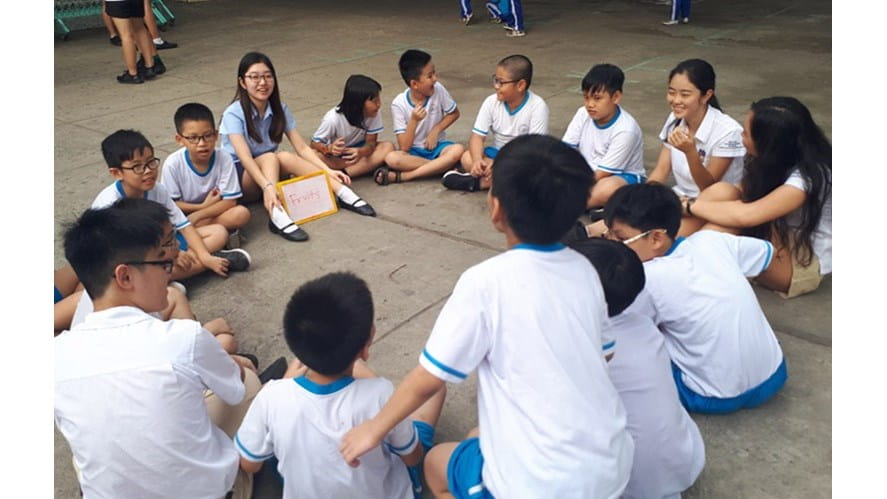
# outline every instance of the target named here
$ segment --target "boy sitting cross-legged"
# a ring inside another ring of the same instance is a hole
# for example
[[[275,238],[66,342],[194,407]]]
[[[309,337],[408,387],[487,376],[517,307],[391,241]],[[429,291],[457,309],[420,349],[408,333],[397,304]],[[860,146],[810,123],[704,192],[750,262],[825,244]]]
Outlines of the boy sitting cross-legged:
[[[478,375],[479,438],[435,445],[425,461],[426,480],[434,496],[479,497],[618,497],[628,480],[634,450],[621,400],[607,376],[603,336],[607,308],[597,273],[584,257],[558,242],[583,210],[594,177],[579,153],[552,137],[525,134],[504,146],[499,155],[487,204],[494,227],[504,234],[508,250],[464,271],[438,318],[419,360],[419,365],[407,376],[378,415],[349,432],[341,442],[344,460],[358,466],[360,456],[377,446],[385,435],[447,382],[461,382],[476,368]]]
[[[418,498],[421,489],[418,468],[426,450],[431,447],[436,423],[446,395],[443,386],[410,416],[415,421],[405,420],[389,429],[363,459],[363,466],[355,470],[341,460],[338,452],[340,439],[350,428],[375,416],[393,392],[393,386],[387,379],[377,377],[365,364],[374,333],[372,296],[365,282],[350,273],[333,273],[303,284],[291,297],[284,316],[284,335],[290,349],[307,368],[300,374],[293,364],[286,378],[268,383],[260,392],[247,413],[235,439],[241,458],[241,468],[248,472],[257,472],[265,460],[277,456],[278,469],[284,480],[284,498],[304,497],[321,498]]]

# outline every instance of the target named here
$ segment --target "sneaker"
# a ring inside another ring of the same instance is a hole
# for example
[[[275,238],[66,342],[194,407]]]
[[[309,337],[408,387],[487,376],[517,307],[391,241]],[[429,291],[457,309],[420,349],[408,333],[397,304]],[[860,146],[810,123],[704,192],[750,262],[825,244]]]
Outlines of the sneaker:
[[[451,170],[443,175],[442,179],[442,183],[447,189],[456,190],[460,190],[472,192],[479,190],[480,186],[480,179],[476,177],[471,176],[470,173],[465,173],[455,170]]]
[[[499,24],[503,23],[502,22],[502,19],[497,17],[490,17],[489,20],[490,23]]]
[[[663,25],[669,26],[678,24],[680,22],[676,19],[673,19],[669,20],[662,22]]]
[[[469,14],[466,16],[461,18],[462,23],[467,26],[470,22],[473,16],[473,14]]]
[[[141,77],[145,80],[153,80],[158,74],[156,66],[152,66],[151,68],[143,68],[139,73]]]
[[[686,17],[682,19],[682,22],[685,24],[689,23],[689,19],[690,18]]]
[[[161,44],[154,43],[155,49],[159,50],[172,49],[179,47],[177,43],[170,42],[166,40],[163,40]]]
[[[510,29],[506,34],[507,37],[522,37],[526,35],[526,32],[522,30],[512,29]]]
[[[121,75],[117,76],[117,80],[119,83],[130,84],[140,84],[144,82],[143,78],[140,74],[132,75],[127,72],[129,71],[124,71]]]
[[[218,257],[226,259],[229,262],[228,271],[243,271],[250,267],[251,261],[250,255],[244,250],[239,248],[235,249],[222,250],[212,253],[212,255]]]
[[[121,46],[122,44],[121,40],[119,36],[116,35],[109,38],[109,43],[114,46]]]
[[[228,239],[223,249],[239,249],[242,245],[242,238],[240,234],[239,229],[236,229],[228,235]]]
[[[166,68],[159,56],[154,56],[154,65],[152,66],[155,75],[159,75],[166,72]],[[137,68],[140,73],[144,72],[146,68],[145,66],[144,59],[140,56],[137,62]]]
[[[177,289],[182,292],[186,297],[187,295],[187,289],[181,282],[177,281],[172,281],[167,285],[169,286]]]

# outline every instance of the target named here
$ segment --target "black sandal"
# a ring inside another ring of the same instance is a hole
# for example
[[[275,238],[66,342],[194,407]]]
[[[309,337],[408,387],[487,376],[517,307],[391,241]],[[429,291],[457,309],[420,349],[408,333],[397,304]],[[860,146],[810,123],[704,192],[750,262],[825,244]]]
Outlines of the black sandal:
[[[390,167],[386,166],[381,166],[374,171],[374,180],[377,185],[385,186],[392,182],[389,178]],[[393,183],[402,183],[402,172],[395,170],[395,178]]]

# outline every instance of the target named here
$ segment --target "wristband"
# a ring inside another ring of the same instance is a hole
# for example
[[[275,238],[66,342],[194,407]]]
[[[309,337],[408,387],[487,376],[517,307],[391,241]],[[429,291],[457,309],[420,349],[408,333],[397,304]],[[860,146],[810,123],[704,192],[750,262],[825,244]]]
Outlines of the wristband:
[[[270,186],[271,186],[275,185],[271,182],[269,180],[262,188],[263,190]]]
[[[694,202],[695,202],[695,198],[691,198],[686,201],[686,211],[688,216],[695,216],[692,214],[691,207]]]

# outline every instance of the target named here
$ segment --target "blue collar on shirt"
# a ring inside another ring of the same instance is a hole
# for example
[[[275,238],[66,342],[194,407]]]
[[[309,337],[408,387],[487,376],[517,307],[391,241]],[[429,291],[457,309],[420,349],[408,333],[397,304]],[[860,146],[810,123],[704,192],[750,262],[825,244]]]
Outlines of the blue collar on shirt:
[[[185,149],[184,156],[186,163],[191,170],[197,175],[203,177],[209,174],[212,170],[216,156],[215,149],[213,152],[209,161],[209,165],[206,171],[202,173],[198,171],[194,166],[190,158],[189,150]]]
[[[121,199],[126,198],[126,195],[122,185],[122,181],[118,179],[115,183],[115,186]],[[148,192],[146,191],[144,192],[143,193],[143,198],[146,199],[148,198]]]
[[[415,107],[415,105],[412,101],[410,97],[410,91],[409,87],[406,91],[405,96],[408,103],[411,107]],[[426,97],[422,105],[423,108],[427,107],[430,97]]]
[[[508,104],[503,101],[503,104],[507,112],[512,116],[518,112],[524,107],[528,100],[531,92],[527,91],[523,100],[513,111],[508,108]]]
[[[560,242],[544,245],[528,243],[522,243],[517,244],[511,249],[524,249],[545,252],[553,252],[558,251],[565,248],[564,244]]]
[[[617,111],[612,119],[603,125],[598,125],[592,118],[592,122],[596,128],[601,130],[606,129],[612,126],[618,119],[621,115],[621,107],[617,105]]]
[[[674,242],[667,252],[666,252],[664,256],[668,256],[673,253],[676,249],[685,239],[685,237],[681,236],[677,237]]]
[[[314,382],[307,378],[308,377],[304,375],[294,379],[295,382],[302,387],[312,393],[320,395],[326,395],[334,393],[350,385],[355,379],[351,376],[345,376],[327,385],[321,385]]]

